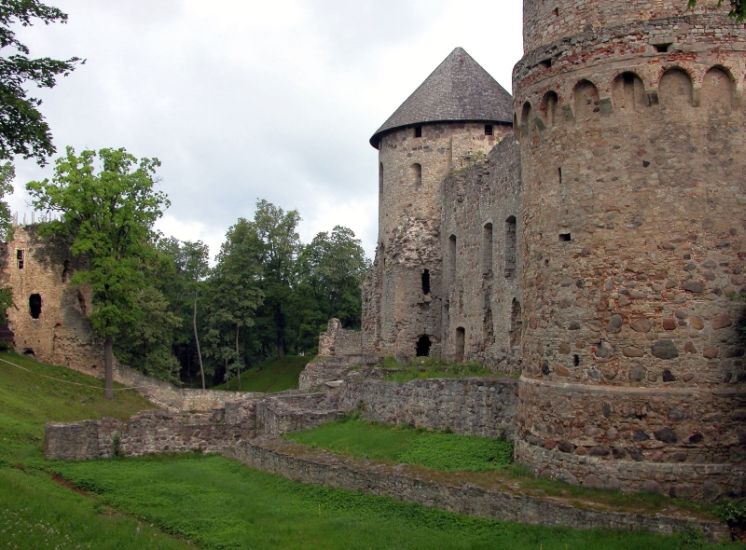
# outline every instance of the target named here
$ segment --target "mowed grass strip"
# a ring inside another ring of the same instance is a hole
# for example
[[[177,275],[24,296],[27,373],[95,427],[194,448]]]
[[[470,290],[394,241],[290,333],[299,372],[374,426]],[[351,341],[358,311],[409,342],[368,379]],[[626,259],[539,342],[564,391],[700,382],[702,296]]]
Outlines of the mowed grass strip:
[[[513,448],[510,442],[503,440],[420,430],[405,426],[389,426],[367,422],[357,418],[350,418],[342,421],[322,425],[311,430],[286,435],[287,439],[316,448],[321,448],[337,453],[362,458],[405,464],[414,464],[441,471],[462,471],[475,472],[501,470],[511,465]]]
[[[364,548],[381,549],[491,549],[500,548],[544,550],[576,548],[630,549],[708,548],[699,538],[686,536],[666,537],[637,532],[585,531],[504,523],[460,515],[386,498],[295,483],[281,477],[256,471],[218,456],[183,456],[179,457],[154,457],[75,463],[56,464],[55,469],[77,485],[95,493],[102,502],[153,523],[165,531],[189,538],[204,548],[305,548],[334,549]]]
[[[234,377],[226,383],[213,387],[212,389],[222,390],[252,392],[277,392],[292,389],[297,389],[299,376],[301,372],[311,358],[296,356],[288,356],[281,359],[271,359],[260,362],[256,366],[241,373],[241,383],[239,387],[238,377]]]

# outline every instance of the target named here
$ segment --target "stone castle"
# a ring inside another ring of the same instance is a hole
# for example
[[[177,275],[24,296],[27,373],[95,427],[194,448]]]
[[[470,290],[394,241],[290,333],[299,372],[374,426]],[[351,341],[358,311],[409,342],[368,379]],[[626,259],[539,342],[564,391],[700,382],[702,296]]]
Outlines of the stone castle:
[[[746,254],[746,136],[743,93],[746,74],[746,31],[716,1],[700,2],[694,11],[682,0],[585,1],[573,0],[524,0],[524,56],[514,68],[513,98],[463,50],[457,47],[375,133],[370,142],[379,152],[379,236],[373,272],[365,284],[362,333],[347,332],[334,325],[322,340],[328,371],[361,358],[435,356],[456,360],[476,360],[504,371],[520,372],[516,418],[516,460],[545,475],[587,485],[671,492],[679,496],[713,497],[725,492],[743,494],[746,469],[746,381],[743,291]]]
[[[301,389],[340,379],[357,366],[391,356],[404,360],[421,356],[481,362],[495,370],[520,375],[511,421],[516,460],[541,475],[591,486],[656,491],[693,499],[746,494],[746,350],[744,292],[746,288],[746,98],[746,28],[727,17],[728,8],[713,0],[702,0],[690,11],[685,0],[524,0],[524,56],[514,68],[513,97],[463,50],[457,47],[375,133],[370,142],[379,152],[379,235],[374,266],[364,285],[362,331],[349,331],[333,320],[320,341],[319,357],[301,374]],[[19,307],[8,312],[19,351],[33,350],[38,358],[79,368],[100,364],[100,349],[69,320],[85,316],[86,298],[65,286],[66,266],[47,262],[35,277],[23,257],[34,244],[11,244],[6,269]]]

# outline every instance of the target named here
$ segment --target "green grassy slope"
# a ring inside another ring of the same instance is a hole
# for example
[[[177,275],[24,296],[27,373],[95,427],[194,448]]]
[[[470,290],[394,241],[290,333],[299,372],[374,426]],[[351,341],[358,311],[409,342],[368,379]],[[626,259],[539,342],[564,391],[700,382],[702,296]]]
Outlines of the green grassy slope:
[[[117,513],[97,501],[77,493],[66,487],[48,471],[48,463],[42,458],[43,425],[50,420],[66,421],[109,416],[123,418],[154,406],[132,391],[117,391],[113,401],[103,400],[103,386],[101,381],[61,367],[48,366],[15,354],[0,353],[0,547],[25,549],[58,548],[114,548],[119,549],[164,548],[184,548],[185,543],[143,522]]]
[[[252,368],[241,373],[241,386],[238,385],[238,378],[234,377],[226,383],[213,387],[212,389],[237,391],[258,392],[275,392],[298,388],[298,376],[310,359],[309,357],[287,356],[282,359],[271,359],[263,361]]]

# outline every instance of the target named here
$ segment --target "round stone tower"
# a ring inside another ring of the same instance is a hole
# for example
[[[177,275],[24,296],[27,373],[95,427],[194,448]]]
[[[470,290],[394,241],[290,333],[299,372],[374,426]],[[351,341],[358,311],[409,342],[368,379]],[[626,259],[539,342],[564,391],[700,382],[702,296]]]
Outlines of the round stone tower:
[[[538,473],[584,485],[659,491],[682,497],[713,498],[725,493],[743,495],[746,464],[746,388],[744,312],[746,241],[746,127],[743,92],[746,69],[746,30],[712,0],[699,1],[697,10],[687,10],[687,0],[524,0],[525,56],[514,69],[515,111],[519,131],[524,199],[524,297],[523,374],[520,380],[515,458]]]
[[[407,359],[416,355],[440,355],[441,311],[441,183],[449,171],[463,167],[481,158],[512,129],[512,96],[461,48],[456,48],[374,134],[370,141],[379,151],[379,236],[374,271],[364,290],[363,327],[368,351]]]

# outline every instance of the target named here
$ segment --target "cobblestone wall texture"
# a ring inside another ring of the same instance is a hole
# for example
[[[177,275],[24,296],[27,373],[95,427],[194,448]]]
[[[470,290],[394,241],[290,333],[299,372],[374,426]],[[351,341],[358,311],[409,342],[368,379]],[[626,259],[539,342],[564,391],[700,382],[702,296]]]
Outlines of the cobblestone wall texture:
[[[403,383],[376,379],[359,375],[348,376],[340,396],[339,408],[350,411],[358,411],[365,420],[387,424],[403,424],[429,430],[448,431],[461,434],[488,437],[512,438],[514,416],[517,394],[517,381],[509,378],[491,379],[474,378],[452,379],[431,379],[415,380]]]
[[[525,2],[527,54],[514,70],[515,106],[521,152],[523,188],[523,377],[519,385],[516,458],[542,474],[583,484],[653,489],[683,497],[714,497],[724,493],[743,494],[746,475],[746,383],[743,300],[746,241],[746,124],[742,94],[746,65],[746,31],[707,3],[694,13],[684,12],[685,2],[654,1],[610,2]]]

